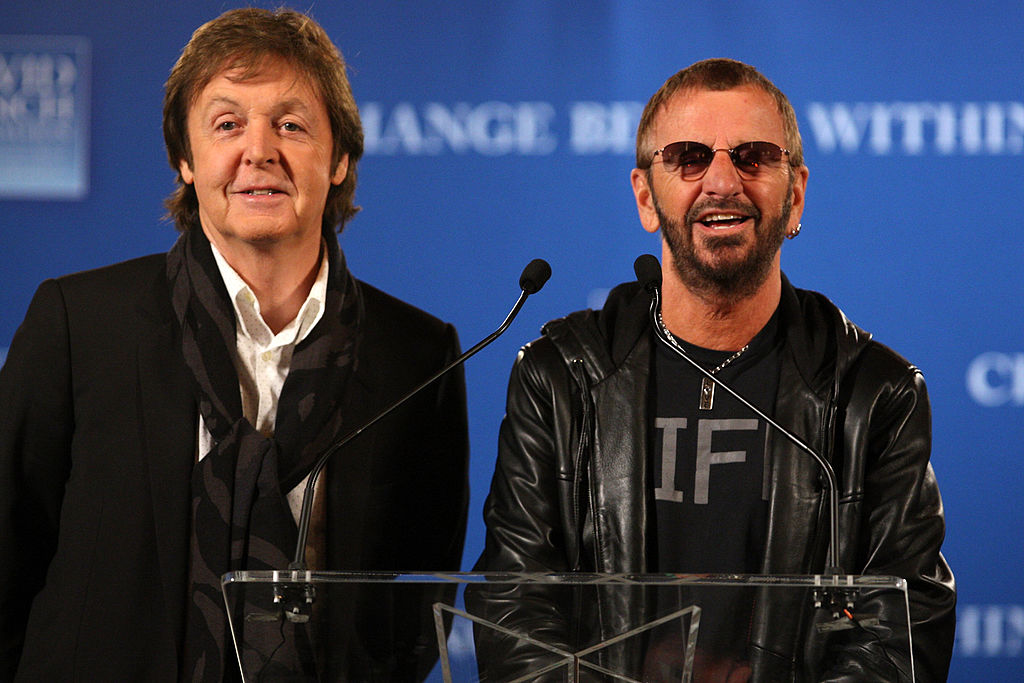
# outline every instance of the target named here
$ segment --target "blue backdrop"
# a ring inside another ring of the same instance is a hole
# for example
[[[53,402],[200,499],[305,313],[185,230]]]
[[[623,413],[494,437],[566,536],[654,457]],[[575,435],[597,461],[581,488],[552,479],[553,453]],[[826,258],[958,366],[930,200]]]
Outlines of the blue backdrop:
[[[727,55],[756,65],[793,100],[802,130],[810,176],[802,236],[784,246],[783,267],[796,285],[826,292],[853,319],[923,368],[935,408],[933,463],[944,495],[949,529],[944,550],[959,580],[958,639],[951,680],[1019,680],[1024,672],[1024,616],[1021,449],[1024,400],[1024,341],[1018,301],[1024,287],[1017,210],[1024,200],[1020,169],[1024,151],[1024,10],[1017,0],[975,3],[800,3],[616,1],[479,3],[463,0],[448,3],[358,2],[312,4],[311,11],[345,53],[368,137],[356,198],[363,208],[341,239],[355,274],[456,324],[466,347],[495,328],[518,293],[518,272],[531,257],[547,258],[555,274],[505,337],[467,366],[472,452],[472,504],[464,567],[469,568],[482,547],[481,508],[492,471],[507,374],[517,347],[535,336],[544,320],[599,302],[607,288],[632,277],[632,260],[642,252],[660,253],[658,238],[641,231],[628,183],[635,126],[642,103],[674,71],[704,57]],[[0,11],[0,356],[4,352],[41,279],[169,248],[177,233],[162,220],[161,199],[173,188],[160,133],[162,82],[194,28],[232,5],[218,1],[74,3],[13,0]]]

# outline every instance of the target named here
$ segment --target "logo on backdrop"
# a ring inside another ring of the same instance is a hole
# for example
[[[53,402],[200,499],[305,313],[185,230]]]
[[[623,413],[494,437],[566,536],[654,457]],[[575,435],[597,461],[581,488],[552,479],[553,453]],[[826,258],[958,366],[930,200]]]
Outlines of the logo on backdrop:
[[[915,155],[929,154],[950,155],[1019,155],[1024,153],[1024,102],[955,103],[951,102],[909,102],[827,103],[811,102],[806,112],[814,142],[820,151],[853,153],[865,151],[880,155],[898,154]]]
[[[957,606],[956,654],[965,657],[1021,657],[1024,653],[1024,605],[1014,604],[1001,604]]]
[[[1024,405],[1024,353],[1007,353],[991,351],[980,354],[968,366],[966,373],[966,388],[973,400],[985,407],[1020,406]]]
[[[447,153],[463,154],[539,156],[553,154],[560,146],[560,135],[568,131],[566,141],[573,153],[581,155],[630,153],[633,149],[635,130],[644,104],[636,102],[572,102],[564,112],[559,112],[552,103],[540,101],[503,102],[489,101],[484,103],[401,102],[391,106],[371,102],[360,105],[367,154],[392,155],[439,155]]]
[[[636,128],[644,103],[631,101],[570,101],[563,110],[546,101],[478,102],[400,102],[389,106],[376,101],[361,104],[367,155],[425,155],[460,154],[540,156],[564,149],[575,155],[633,154]],[[810,102],[801,120],[805,142],[823,153],[894,155],[1024,155],[1024,102],[893,102],[833,103]]]
[[[70,199],[83,197],[88,189],[89,41],[83,37],[33,36],[0,36],[0,198]]]

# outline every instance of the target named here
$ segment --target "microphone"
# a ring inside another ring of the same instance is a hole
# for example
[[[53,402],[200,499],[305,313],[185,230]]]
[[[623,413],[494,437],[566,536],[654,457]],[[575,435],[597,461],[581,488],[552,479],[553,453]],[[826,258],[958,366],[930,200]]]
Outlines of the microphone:
[[[837,576],[844,573],[839,564],[838,540],[839,536],[839,500],[836,474],[831,464],[801,439],[786,429],[690,357],[674,338],[666,334],[658,318],[660,307],[660,290],[662,282],[662,270],[657,258],[649,254],[638,256],[634,263],[634,271],[640,284],[652,297],[650,312],[653,328],[658,339],[702,374],[735,398],[814,460],[824,474],[829,492],[829,534],[828,565],[825,570],[825,575]],[[825,586],[820,594],[817,590],[814,598],[816,607],[826,606],[832,610],[833,618],[838,619],[845,609],[853,609],[852,600],[842,590],[838,596]]]
[[[519,281],[519,285],[522,291],[527,295],[531,295],[537,293],[544,285],[550,277],[552,272],[549,264],[542,259],[534,259],[524,268]]]
[[[366,423],[335,442],[320,456],[311,471],[304,489],[298,528],[298,538],[294,558],[289,566],[290,570],[306,570],[305,555],[316,480],[330,458],[347,444],[421,391],[487,346],[505,332],[519,312],[528,296],[534,294],[540,290],[551,276],[551,269],[548,263],[542,259],[534,259],[523,270],[519,281],[521,293],[517,301],[505,319],[496,330],[423,382],[381,411]]]
[[[643,254],[636,259],[634,263],[634,269],[637,279],[645,290],[653,295],[659,296],[660,289],[662,282],[662,271],[661,266],[656,257],[649,254]]]

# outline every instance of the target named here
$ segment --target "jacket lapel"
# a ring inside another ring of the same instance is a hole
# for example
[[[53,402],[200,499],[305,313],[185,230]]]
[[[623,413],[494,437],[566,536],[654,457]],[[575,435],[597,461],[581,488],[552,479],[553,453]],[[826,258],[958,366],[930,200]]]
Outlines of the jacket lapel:
[[[651,570],[646,564],[649,526],[650,528],[647,447],[648,437],[647,400],[634,398],[647,396],[650,361],[650,342],[643,336],[615,372],[593,388],[593,400],[597,415],[598,428],[594,430],[592,473],[588,478],[591,482],[595,501],[596,528],[603,538],[595,539],[598,549],[597,570],[608,572],[645,572]],[[615,552],[601,552],[612,547]],[[637,481],[646,482],[639,487]]]
[[[320,569],[333,570],[358,570],[364,568],[366,547],[360,541],[369,504],[368,497],[372,491],[375,445],[379,428],[369,428],[332,457],[326,466],[327,488],[327,522],[326,526],[328,566]],[[342,408],[342,425],[339,439],[359,428],[374,417],[378,402],[372,378],[367,376],[367,370],[375,364],[362,358],[346,387]]]
[[[832,426],[828,412],[835,392],[836,344],[836,321],[825,318],[814,300],[808,299],[802,305],[796,291],[783,275],[781,322],[786,330],[786,352],[782,357],[775,408],[780,424],[812,448],[827,461],[831,460]],[[765,452],[771,457],[770,473],[769,519],[774,520],[768,530],[763,574],[808,574],[823,571],[829,540],[827,481],[814,459],[774,429],[769,429]]]
[[[188,381],[188,374],[182,360],[168,301],[166,310],[162,310],[160,292],[167,299],[166,289],[161,272],[156,297],[144,301],[137,354],[138,392],[136,407],[139,416],[142,456],[147,464],[153,511],[155,541],[161,570],[160,580],[172,631],[179,639],[183,628],[188,576],[188,555],[190,524],[190,481],[196,453],[198,418],[194,399]]]
[[[794,575],[820,573],[824,569],[829,539],[828,507],[825,479],[813,458],[774,429],[769,429],[765,455],[770,458],[769,522],[762,573],[770,575]],[[784,280],[782,302],[783,323],[787,330],[787,353],[783,353],[775,411],[781,425],[827,459],[832,455],[826,447],[831,443],[829,393],[834,362],[829,362],[829,350],[835,355],[834,343],[829,343],[827,326],[806,324],[807,311],[801,310],[795,290]],[[751,663],[757,680],[790,677],[793,662],[802,659],[799,649],[800,634],[806,633],[809,614],[801,600],[810,601],[812,596],[788,589],[782,592],[760,589],[751,625]],[[824,333],[814,340],[805,332],[810,327]]]
[[[580,491],[580,501],[592,500],[592,510],[579,510],[582,534],[592,527],[596,536],[591,542],[595,548],[594,569],[599,572],[640,573],[648,571],[647,558],[650,511],[647,452],[649,440],[648,396],[651,344],[647,319],[650,297],[635,282],[616,287],[599,314],[589,311],[578,312],[545,325],[542,332],[554,342],[568,367],[578,360],[583,361],[588,387],[580,387],[594,414],[594,424],[582,427],[593,434],[594,443],[581,450],[589,462],[572,463],[566,468],[580,477],[577,467],[584,471],[583,482],[591,491]],[[593,517],[593,525],[587,525],[585,513]],[[582,558],[585,567],[592,558]]]
[[[764,563],[762,569],[763,574],[803,574],[821,571],[828,542],[827,535],[828,524],[823,515],[827,513],[824,478],[813,458],[771,427],[766,442],[766,453],[770,454],[769,513],[770,526],[767,532]],[[820,453],[823,441],[821,433],[824,418],[821,400],[803,387],[788,358],[784,358],[775,410],[777,415],[787,416],[785,423],[779,423]]]

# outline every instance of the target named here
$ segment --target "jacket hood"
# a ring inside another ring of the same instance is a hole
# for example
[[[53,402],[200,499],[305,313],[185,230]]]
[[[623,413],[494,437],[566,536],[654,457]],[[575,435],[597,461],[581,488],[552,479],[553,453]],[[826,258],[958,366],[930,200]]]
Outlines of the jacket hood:
[[[783,273],[780,305],[783,329],[787,329],[794,362],[807,386],[816,394],[824,398],[828,397],[844,373],[857,359],[871,340],[871,335],[853,323],[825,296],[816,292],[794,288]],[[566,348],[566,344],[561,342],[568,336],[576,337],[582,344],[573,344],[568,348],[585,350],[592,382],[599,382],[617,369],[638,343],[649,343],[651,326],[649,316],[650,296],[637,281],[621,283],[611,290],[601,310],[581,310],[547,323],[541,330],[561,348]],[[786,322],[801,319],[805,324],[794,326]]]

